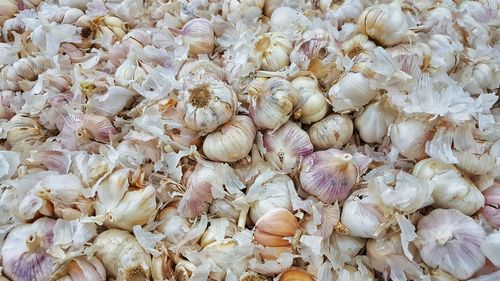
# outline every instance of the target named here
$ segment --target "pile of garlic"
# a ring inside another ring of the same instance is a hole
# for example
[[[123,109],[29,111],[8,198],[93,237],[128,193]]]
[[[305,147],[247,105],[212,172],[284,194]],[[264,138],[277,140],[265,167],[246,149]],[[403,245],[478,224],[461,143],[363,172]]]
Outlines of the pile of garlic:
[[[463,1],[447,0],[110,0],[0,0],[0,280],[27,281],[58,280],[192,280],[262,281],[401,280],[500,280],[500,109],[498,101],[500,78],[500,3],[496,0]]]

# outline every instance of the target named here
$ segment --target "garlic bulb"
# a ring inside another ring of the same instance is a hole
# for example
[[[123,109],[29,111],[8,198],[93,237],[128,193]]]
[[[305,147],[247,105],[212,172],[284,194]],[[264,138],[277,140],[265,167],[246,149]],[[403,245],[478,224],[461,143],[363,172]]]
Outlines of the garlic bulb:
[[[377,47],[376,44],[369,40],[368,36],[361,34],[357,34],[347,41],[342,43],[341,49],[344,54],[350,58],[357,58],[368,59],[373,52],[373,50]]]
[[[400,154],[410,159],[419,160],[426,157],[425,146],[427,141],[433,137],[433,126],[434,122],[430,122],[416,118],[404,117],[400,117],[390,128],[390,137],[393,144],[399,151]]]
[[[325,116],[327,112],[329,107],[326,99],[323,94],[320,90],[315,79],[303,76],[294,79],[291,83],[294,88],[297,89],[299,99],[297,107],[299,110],[297,115],[301,123],[308,124],[316,122],[320,120]]]
[[[369,77],[365,76],[366,71],[362,71],[360,72],[349,72],[339,79],[337,83],[331,87],[328,93],[328,97],[332,105],[334,112],[341,112],[350,111],[367,104],[377,95],[377,91],[373,88],[371,80]],[[356,71],[353,67],[353,71]]]
[[[471,218],[463,214],[457,210],[436,209],[420,220],[417,226],[417,235],[419,240],[417,244],[422,258],[425,263],[433,268],[437,267],[451,274],[455,277],[461,279],[468,279],[478,270],[484,266],[485,258],[481,250],[481,246],[485,239],[486,235],[483,229]]]
[[[300,173],[300,182],[304,190],[310,194],[315,196],[322,201],[326,203],[333,203],[336,201],[342,201],[347,198],[352,188],[357,184],[359,177],[358,167],[353,162],[353,156],[340,150],[333,149],[322,151],[317,151],[308,156],[304,159]]]
[[[317,150],[324,150],[332,148],[340,148],[344,145],[350,140],[353,133],[353,124],[350,118],[344,115],[332,114],[314,124],[309,128],[308,133],[312,143]]]
[[[259,63],[262,70],[272,71],[276,71],[289,65],[290,63],[289,55],[293,47],[292,43],[282,34],[278,32],[273,32],[271,33],[267,33],[261,36],[258,40],[255,46],[255,50],[258,54],[259,58]]]
[[[328,54],[327,46],[329,37],[327,32],[322,29],[312,29],[304,32],[303,36],[304,40],[298,44],[293,49],[290,54],[290,58],[291,62],[297,64],[302,70],[307,70],[312,60],[323,60]]]
[[[96,23],[97,29],[95,35],[95,39],[104,38],[111,38],[113,42],[116,41],[121,40],[126,34],[127,29],[125,24],[120,18],[112,16],[105,16],[98,19]]]
[[[56,259],[48,254],[47,250],[51,248],[53,243],[53,229],[56,221],[52,219],[43,217],[30,224],[22,224],[18,225],[10,231],[2,245],[1,253],[3,272],[5,275],[13,280],[26,281],[38,281],[47,280],[55,270]]]
[[[333,0],[319,0],[319,8],[326,14],[326,18],[333,22],[337,26],[341,26],[347,23],[356,22],[363,11],[364,7],[363,1],[359,0],[347,0],[343,1]]]
[[[366,245],[366,249],[367,255],[370,260],[371,264],[376,271],[383,272],[388,266],[388,260],[391,255],[403,255],[403,249],[401,245],[401,237],[399,233],[389,235],[380,239],[369,239]]]
[[[431,48],[432,56],[431,55],[430,65],[443,71],[447,72],[452,70],[459,61],[459,53],[462,49],[462,46],[458,43],[454,42],[451,37],[445,34],[433,34],[429,39],[426,44]]]
[[[329,90],[332,85],[338,81],[342,74],[342,72],[337,66],[336,61],[336,57],[334,54],[322,59],[316,58],[312,58],[309,62],[307,70],[311,72],[317,80],[318,83],[322,90]]]
[[[24,143],[32,144],[41,139],[43,135],[42,127],[37,121],[27,116],[17,114],[6,123],[7,130],[7,134],[6,139],[9,144],[14,147],[17,145]]]
[[[379,100],[366,106],[362,113],[355,118],[354,124],[362,140],[368,143],[381,143],[384,136],[388,135],[389,128],[397,118],[398,112],[391,104],[385,95]]]
[[[494,185],[483,191],[483,194],[485,198],[485,201],[483,209],[482,208],[481,213],[492,226],[496,228],[500,228],[500,184],[497,182],[495,182]]]
[[[302,270],[298,269],[291,268],[281,273],[277,278],[278,281],[315,281],[315,278],[310,274]]]
[[[263,136],[263,144],[266,150],[265,159],[271,163],[275,168],[286,173],[290,172],[301,162],[299,161],[313,152],[313,147],[307,133],[296,124],[293,122],[289,121],[275,131],[266,131]]]
[[[500,83],[500,76],[496,70],[495,72],[495,67],[493,64],[485,63],[476,63],[472,68],[472,77],[469,83],[463,88],[471,93],[476,94],[481,94],[485,90],[498,88]]]
[[[87,6],[86,8],[87,1],[83,0],[58,0],[59,5],[64,6],[72,7],[73,8],[77,8],[81,10],[86,10]]]
[[[272,78],[263,82],[256,80],[250,86],[248,90],[249,100],[250,104],[249,109],[249,113],[258,129],[276,129],[287,122],[297,106],[299,99],[297,91],[288,80],[280,78]]]
[[[189,56],[196,56],[200,54],[211,54],[215,47],[215,37],[214,28],[212,23],[206,19],[201,18],[197,18],[191,20],[186,23],[181,31],[174,31],[181,35],[183,40],[189,47]]]
[[[291,251],[293,243],[298,243],[297,239],[300,234],[300,227],[294,215],[289,210],[277,208],[270,211],[263,215],[255,224],[255,230],[253,238],[255,242],[263,246],[274,247],[287,251]],[[286,237],[293,237],[292,242],[284,238]]]
[[[500,257],[499,253],[500,247],[500,232],[496,231],[488,235],[485,239],[485,241],[481,246],[482,251],[484,254],[488,259],[490,261],[496,266],[500,266]]]
[[[197,79],[202,81],[208,77],[212,78],[216,80],[220,80],[225,81],[226,79],[226,72],[219,66],[211,61],[201,60],[197,60],[191,61],[185,63],[179,71],[176,78],[187,80],[188,78]]]
[[[0,23],[2,26],[4,22],[8,19],[14,17],[14,16],[18,11],[18,6],[16,1],[12,0],[4,0],[0,2]]]
[[[97,257],[105,267],[109,277],[118,280],[149,280],[151,265],[151,257],[141,246],[137,241],[134,236],[126,231],[115,229],[111,229],[105,231],[98,235],[94,241],[92,246],[95,251]]]
[[[227,16],[232,13],[236,13],[238,14],[246,12],[248,8],[251,8],[255,7],[261,9],[263,9],[264,5],[266,1],[264,0],[224,0],[222,6],[222,11],[223,15]]]
[[[208,158],[214,161],[234,162],[239,160],[246,156],[250,152],[256,132],[256,128],[252,121],[252,119],[247,116],[242,115],[238,115],[220,127],[215,131],[208,134],[203,143],[203,152]]]
[[[181,91],[177,108],[180,116],[184,121],[188,128],[206,134],[213,131],[223,124],[227,122],[232,118],[236,111],[238,102],[235,94],[228,85],[221,81],[210,80],[205,83],[200,83],[183,91]]]
[[[397,0],[389,4],[380,4],[366,8],[361,14],[358,21],[358,27],[360,32],[366,34],[377,43],[384,46],[393,46],[406,41],[409,36],[409,27],[404,14],[401,9],[400,3]]]

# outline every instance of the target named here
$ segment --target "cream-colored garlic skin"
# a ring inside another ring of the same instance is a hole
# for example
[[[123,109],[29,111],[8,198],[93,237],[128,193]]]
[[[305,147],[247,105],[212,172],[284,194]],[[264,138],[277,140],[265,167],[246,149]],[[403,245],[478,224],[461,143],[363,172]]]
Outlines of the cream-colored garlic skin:
[[[27,143],[33,144],[35,141],[39,140],[42,136],[42,129],[40,124],[35,120],[29,117],[17,114],[12,118],[8,121],[7,126],[8,129],[6,139],[9,144],[14,147],[18,144]]]
[[[53,229],[56,221],[49,218],[43,217],[30,224],[21,224],[12,229],[7,236],[3,244],[1,251],[3,273],[12,280],[21,281],[43,281],[48,279],[55,270],[56,259],[45,252],[53,245]]]
[[[298,114],[300,122],[304,124],[310,124],[316,122],[320,120],[326,115],[329,106],[325,97],[319,88],[317,83],[315,79],[310,78],[305,76],[303,77],[299,77],[294,79],[291,83],[294,88],[297,89],[299,99],[297,107],[300,113]]]
[[[482,192],[485,198],[485,202],[484,206],[481,211],[481,213],[492,226],[496,228],[500,228],[500,183],[495,182],[492,186]]]
[[[196,60],[192,61],[189,61],[185,63],[179,71],[177,75],[177,79],[189,80],[191,77],[191,79],[203,81],[205,79],[209,77],[218,80],[222,80],[222,81],[226,80],[226,72],[219,66],[212,61],[204,60]]]
[[[356,22],[363,11],[364,7],[363,1],[359,0],[347,0],[343,1],[331,0],[319,0],[319,6],[322,11],[325,12],[326,18],[328,19],[338,26],[341,26],[345,23],[349,23]]]
[[[344,145],[351,139],[353,132],[353,124],[350,118],[344,115],[332,114],[314,124],[309,128],[308,133],[312,143],[317,150],[324,150],[332,148],[340,149]]]
[[[110,278],[114,278],[117,280],[149,280],[151,265],[151,257],[141,246],[137,241],[134,236],[126,231],[115,229],[110,229],[98,235],[94,241],[92,247],[96,252],[96,256],[103,264]]]
[[[362,113],[355,118],[354,124],[362,140],[368,143],[381,143],[384,136],[387,136],[390,125],[396,120],[398,113],[390,104],[387,98],[382,98],[382,99],[366,106]]]
[[[125,24],[120,18],[112,16],[105,16],[100,18],[97,24],[97,29],[95,35],[95,39],[102,38],[108,38],[108,37],[112,38],[112,41],[117,41],[122,39],[126,34],[127,29]]]
[[[360,32],[366,34],[376,42],[384,46],[393,46],[405,41],[408,39],[409,27],[405,16],[401,10],[400,4],[397,0],[389,4],[382,4],[368,7],[363,11],[358,20],[358,27]]]
[[[419,240],[417,244],[423,261],[428,265],[434,268],[438,267],[443,270],[462,280],[470,278],[475,272],[482,268],[485,262],[485,258],[481,250],[481,246],[485,239],[486,235],[482,227],[471,218],[463,214],[457,210],[436,209],[420,220],[417,226],[417,236]]]
[[[222,11],[223,15],[227,16],[231,14],[231,13],[240,14],[245,13],[246,9],[253,7],[260,8],[258,9],[263,9],[264,6],[266,1],[264,0],[224,0],[222,6]]]
[[[364,34],[357,34],[347,41],[343,42],[341,48],[342,52],[349,58],[358,58],[369,59],[369,55],[371,55],[373,51],[377,46],[376,44],[369,40],[368,36]]]
[[[209,159],[214,161],[235,162],[243,158],[250,152],[256,132],[256,128],[252,121],[252,119],[247,116],[241,115],[237,115],[231,120],[217,129],[217,130],[207,135],[203,143],[203,150],[205,154]]]
[[[181,32],[182,38],[185,43],[189,46],[189,54],[192,56],[196,56],[199,54],[211,54],[215,47],[215,38],[214,29],[212,23],[206,19],[201,18],[197,18],[191,20],[185,24]]]
[[[205,83],[200,83],[181,92],[179,98],[179,102],[177,106],[178,112],[188,128],[206,134],[212,132],[218,127],[227,122],[233,117],[237,107],[237,97],[230,87],[222,81],[210,80]]]
[[[2,26],[4,22],[8,19],[14,17],[14,15],[18,12],[18,8],[17,1],[13,0],[4,0],[0,2],[0,23]]]
[[[367,104],[377,95],[377,91],[372,86],[371,79],[360,72],[348,72],[334,85],[330,89],[328,93],[328,97],[332,105],[334,112],[340,112],[351,111]]]
[[[165,221],[159,225],[158,224],[157,230],[165,235],[165,240],[173,244],[179,243],[185,236],[190,228],[190,223],[187,219],[179,215],[177,208],[168,206],[159,212],[158,217],[158,221]]]
[[[289,65],[290,61],[289,55],[293,47],[292,43],[282,34],[278,32],[274,32],[270,33],[267,33],[261,36],[258,40],[255,46],[255,50],[259,56],[259,61],[262,70],[272,71],[276,71]]]
[[[315,278],[310,274],[302,270],[293,268],[285,271],[280,274],[277,278],[278,281],[315,281]]]
[[[425,145],[428,140],[432,139],[434,133],[432,122],[421,120],[416,118],[402,117],[395,121],[394,125],[391,126],[390,131],[390,137],[393,145],[398,149],[400,154],[410,159],[419,160],[426,157],[425,149]]]

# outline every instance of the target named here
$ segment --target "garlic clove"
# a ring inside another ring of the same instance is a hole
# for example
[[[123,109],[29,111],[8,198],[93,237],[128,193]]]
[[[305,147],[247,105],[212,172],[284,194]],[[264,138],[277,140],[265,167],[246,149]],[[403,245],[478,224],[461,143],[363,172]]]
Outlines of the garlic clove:
[[[272,71],[276,71],[289,65],[290,61],[289,56],[293,46],[291,42],[286,38],[284,34],[277,32],[270,32],[272,33],[267,33],[260,36],[255,46],[255,50],[259,56],[259,62],[262,70]]]
[[[300,269],[296,269],[292,268],[285,271],[278,275],[277,280],[280,281],[315,281],[315,278],[310,274]]]
[[[314,124],[309,128],[308,133],[312,143],[317,150],[324,150],[332,148],[340,149],[344,145],[351,139],[353,132],[353,124],[351,120],[348,116],[334,114],[326,117]]]
[[[297,89],[299,99],[297,107],[300,112],[299,120],[305,124],[310,124],[318,121],[322,119],[326,114],[328,110],[328,104],[326,99],[323,94],[320,90],[316,80],[306,77],[299,77],[294,79],[291,83],[294,88]]]
[[[395,121],[394,125],[390,129],[390,137],[394,146],[399,150],[400,154],[410,159],[420,160],[426,157],[425,146],[426,142],[432,139],[434,134],[433,127],[434,122],[430,122],[414,118],[402,117]]]
[[[497,228],[500,227],[500,184],[496,181],[492,186],[482,192],[485,198],[485,202],[484,206],[481,211],[481,213],[492,226]]]
[[[292,213],[285,209],[281,209],[277,208],[270,211],[264,215],[257,221],[255,225],[254,240],[255,242],[264,246],[275,247],[287,247],[291,245],[291,241],[283,239],[286,237],[294,237],[300,233],[300,227],[296,219]]]
[[[373,88],[371,79],[360,72],[349,72],[339,79],[338,82],[331,87],[328,93],[328,97],[333,107],[333,111],[341,113],[354,110],[369,103],[376,96],[378,92]]]
[[[362,140],[368,143],[381,143],[383,138],[388,135],[389,129],[396,119],[398,115],[398,111],[393,107],[385,96],[378,101],[372,103],[365,107],[362,113],[355,118],[354,124]]]

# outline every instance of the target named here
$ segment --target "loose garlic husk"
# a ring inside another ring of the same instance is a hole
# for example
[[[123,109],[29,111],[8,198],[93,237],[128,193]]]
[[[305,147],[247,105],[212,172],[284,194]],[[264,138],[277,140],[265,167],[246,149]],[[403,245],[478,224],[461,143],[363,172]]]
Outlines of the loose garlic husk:
[[[0,90],[9,90],[16,91],[20,90],[27,91],[31,89],[35,84],[38,76],[52,66],[52,62],[45,57],[40,55],[35,57],[30,56],[28,57],[22,58],[11,65],[5,67],[1,70],[0,75],[1,78],[0,83]]]
[[[245,13],[248,8],[257,7],[255,8],[263,9],[264,5],[266,1],[264,0],[224,0],[222,6],[222,14],[226,16],[226,17],[233,13],[240,14]]]
[[[488,63],[476,63],[472,68],[472,77],[466,85],[464,89],[471,93],[476,94],[480,94],[486,90],[498,88],[500,85],[500,75],[496,69],[495,71],[495,65]]]
[[[256,80],[251,84],[248,90],[249,100],[250,104],[249,109],[249,113],[258,129],[270,129],[274,130],[278,128],[286,122],[294,112],[299,100],[298,93],[291,83],[284,79],[280,78],[273,78],[263,81]]]
[[[272,71],[276,71],[289,65],[290,61],[289,55],[292,50],[293,46],[291,42],[282,34],[278,32],[274,32],[270,33],[267,33],[261,36],[258,40],[255,46],[255,50],[258,54],[259,58],[259,63],[262,70]]]
[[[285,271],[278,275],[277,280],[280,281],[315,281],[315,277],[310,274],[304,271],[299,269],[292,268]]]
[[[235,162],[246,156],[251,150],[254,138],[257,130],[250,117],[243,115],[238,115],[220,127],[215,131],[208,134],[203,143],[203,151],[206,157],[214,161]]]
[[[92,245],[97,257],[102,263],[106,269],[108,276],[117,280],[149,280],[151,267],[151,257],[141,246],[137,241],[135,237],[126,231],[115,229],[111,229],[105,231],[97,236]]]
[[[376,271],[383,272],[388,266],[388,258],[392,255],[403,255],[403,249],[401,243],[401,237],[399,233],[394,233],[380,239],[369,239],[366,245],[366,253],[369,259],[371,264]]]
[[[492,226],[496,228],[500,228],[500,184],[496,181],[492,186],[482,192],[485,198],[485,203],[481,213]]]
[[[393,107],[385,95],[381,99],[366,106],[362,113],[355,118],[354,124],[362,140],[368,143],[381,143],[384,136],[388,135],[390,125],[394,123],[398,115],[398,111]]]
[[[74,8],[77,8],[81,10],[86,10],[87,6],[86,8],[87,1],[85,0],[58,0],[59,5],[62,6],[66,6]]]
[[[275,131],[266,131],[263,135],[263,144],[266,150],[264,157],[268,161],[277,169],[283,172],[288,173],[295,169],[295,168],[303,158],[309,155],[313,152],[313,146],[307,133],[303,130],[295,123],[291,121],[289,121]]]
[[[490,261],[497,267],[500,266],[500,257],[499,253],[500,247],[500,232],[496,230],[496,232],[491,233],[485,238],[485,242],[481,245],[481,248],[483,253],[488,259]]]
[[[326,90],[330,89],[332,85],[338,81],[342,74],[342,71],[337,67],[336,60],[336,55],[330,55],[323,59],[316,58],[310,59],[307,70],[311,72],[317,80],[319,85],[322,90]]]
[[[322,29],[312,29],[304,32],[303,36],[304,40],[298,44],[293,49],[290,54],[290,58],[291,62],[296,64],[303,70],[307,70],[310,64],[311,60],[321,60],[325,58],[328,54],[327,46],[329,37],[327,32]]]
[[[210,80],[205,83],[200,83],[183,91],[181,91],[177,108],[180,116],[184,121],[188,128],[205,134],[212,132],[232,118],[236,111],[238,102],[235,93],[228,85],[221,81]]]
[[[297,107],[298,109],[294,115],[298,115],[298,117],[301,123],[310,124],[318,121],[322,119],[326,114],[328,110],[329,106],[325,97],[319,88],[316,80],[308,77],[303,76],[294,79],[291,83],[293,87],[297,90],[299,99]]]
[[[418,240],[416,245],[419,250],[421,257],[426,264],[434,268],[438,267],[447,272],[460,279],[468,279],[477,271],[482,268],[485,262],[485,258],[481,250],[481,246],[485,239],[486,235],[484,230],[472,218],[467,216],[456,210],[436,209],[420,220],[417,226],[417,232]]]
[[[340,149],[344,145],[350,140],[353,133],[353,124],[350,118],[344,115],[332,114],[314,124],[309,128],[308,133],[312,143],[317,150],[324,150],[332,148]]]
[[[201,237],[199,243],[202,249],[208,247],[218,247],[223,246],[229,246],[224,244],[233,244],[234,246],[235,241],[231,240],[227,241],[225,238],[231,237],[238,232],[238,228],[236,224],[225,219],[217,219],[219,223],[215,224],[213,220],[209,227],[205,231]],[[221,231],[222,227],[223,227],[224,232]]]
[[[429,180],[433,193],[434,202],[433,206],[440,208],[450,208],[457,209],[467,215],[471,215],[484,206],[485,198],[473,183],[462,175],[453,165],[444,163],[438,160],[428,158],[417,163],[414,167],[412,174],[417,177],[424,180]]]
[[[289,210],[277,208],[270,211],[263,215],[255,224],[255,230],[253,238],[255,243],[265,246],[279,249],[287,252],[291,252],[293,247],[298,241],[298,236],[300,236],[301,230],[296,218]],[[291,237],[292,241],[285,239],[285,237]]]
[[[131,53],[128,57],[117,69],[115,73],[115,81],[118,86],[127,87],[132,82],[142,83],[146,78],[149,73],[153,72],[153,68],[147,64],[140,62],[135,54]]]
[[[390,137],[393,145],[398,149],[400,154],[410,159],[419,160],[426,157],[425,146],[427,141],[433,138],[434,133],[433,122],[410,117],[403,116],[396,120],[394,124],[390,128]]]
[[[47,280],[54,272],[56,263],[56,259],[46,252],[52,247],[54,235],[53,231],[56,221],[49,218],[43,217],[30,224],[22,224],[18,225],[10,231],[5,240],[1,249],[2,265],[4,274],[12,280],[21,281],[40,281]]]
[[[6,20],[13,17],[18,11],[18,6],[17,1],[13,0],[3,0],[1,1],[0,2],[0,25],[4,26],[3,25]]]
[[[177,207],[173,206],[167,206],[166,208],[162,209],[159,213],[157,217],[158,221],[164,221],[155,229],[157,230],[165,235],[165,239],[170,243],[174,244],[178,243],[185,237],[191,226],[191,225],[187,219],[178,214]]]
[[[109,143],[111,136],[116,133],[116,129],[108,118],[95,114],[91,114],[75,113],[61,118],[60,122],[56,123],[57,127],[60,132],[59,138],[63,147],[70,150],[75,150],[90,145],[94,142]]]
[[[180,35],[181,35],[184,43],[188,45],[189,49],[189,55],[195,57],[200,54],[211,54],[215,47],[215,36],[213,24],[209,20],[202,18],[196,18],[186,22],[181,31],[172,29],[170,30]]]
[[[366,34],[376,42],[384,46],[393,46],[408,40],[409,34],[409,27],[404,14],[401,9],[401,5],[397,0],[389,4],[380,4],[366,8],[361,14],[358,21],[358,27],[360,32]]]
[[[305,158],[303,161],[300,173],[300,182],[304,190],[310,194],[315,196],[322,201],[330,204],[336,201],[342,201],[347,198],[352,188],[357,184],[359,177],[359,171],[357,166],[353,161],[353,155],[336,149],[330,149],[323,151],[317,151]]]
[[[209,212],[214,215],[218,217],[230,219],[228,220],[235,222],[238,220],[240,213],[240,209],[239,211],[233,203],[229,200],[225,198],[226,199],[214,199],[209,208]]]

